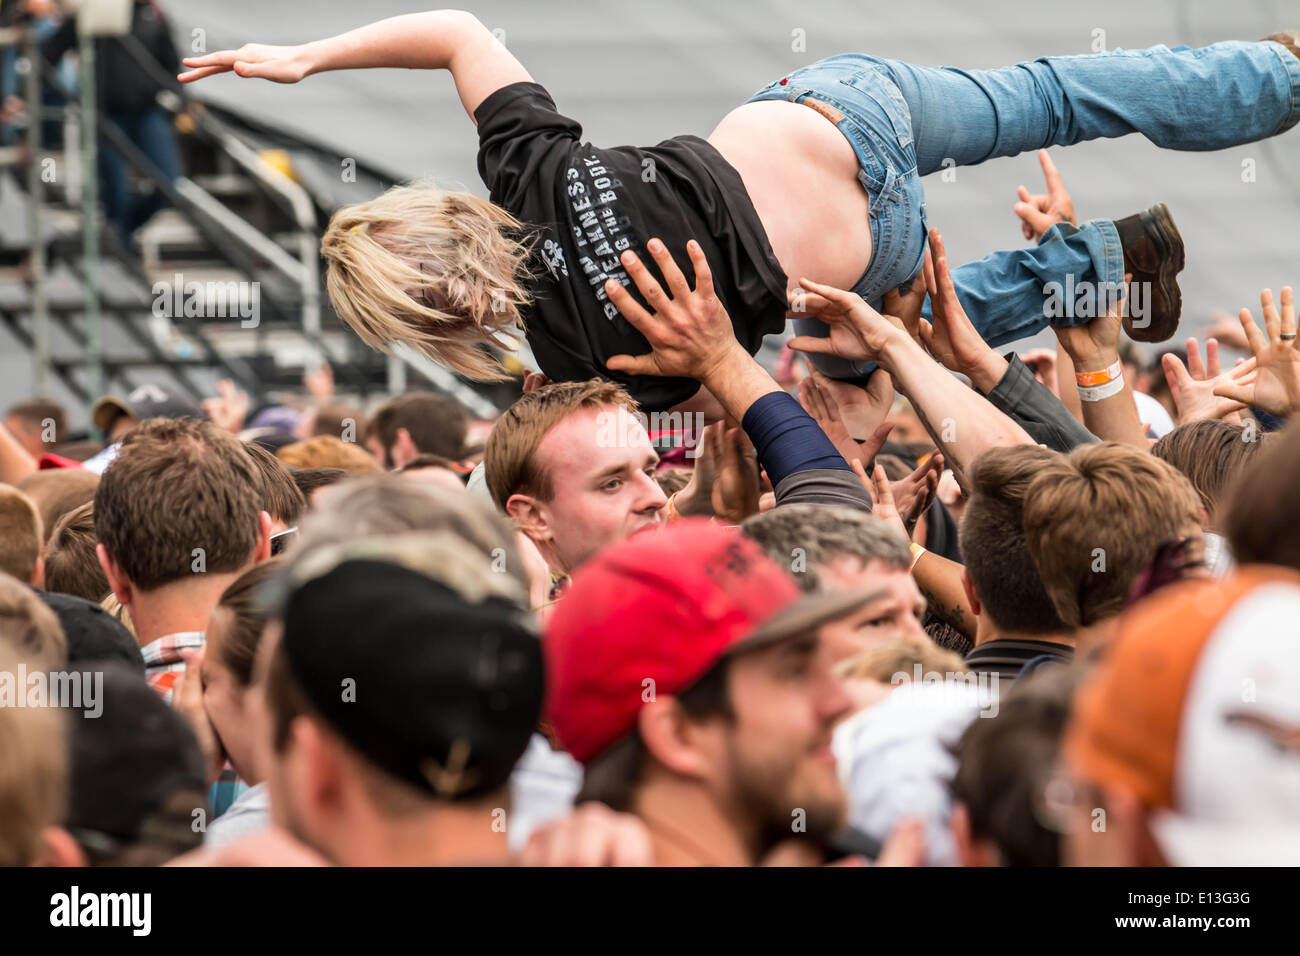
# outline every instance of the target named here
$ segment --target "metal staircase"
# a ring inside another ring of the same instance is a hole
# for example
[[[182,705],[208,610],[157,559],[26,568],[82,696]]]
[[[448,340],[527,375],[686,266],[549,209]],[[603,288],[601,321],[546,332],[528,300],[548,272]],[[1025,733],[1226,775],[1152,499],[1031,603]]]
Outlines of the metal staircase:
[[[175,116],[188,176],[170,182],[114,125],[97,115],[97,132],[123,154],[135,179],[161,192],[170,204],[134,234],[132,249],[125,248],[97,214],[91,228],[98,254],[88,255],[81,190],[86,182],[77,155],[76,97],[63,88],[66,106],[42,112],[28,98],[29,136],[43,118],[64,121],[68,148],[62,153],[16,147],[0,150],[0,327],[31,359],[33,388],[74,406],[88,407],[102,393],[122,393],[149,382],[173,384],[197,399],[215,394],[217,380],[229,377],[249,393],[254,407],[276,401],[276,392],[301,389],[303,372],[326,360],[332,365],[339,398],[357,400],[405,391],[409,379],[456,397],[476,415],[491,416],[508,397],[489,386],[471,383],[408,351],[394,358],[368,349],[335,315],[324,292],[318,243],[330,213],[342,202],[336,153],[329,148],[185,98],[185,90],[164,74],[159,102]],[[173,294],[178,278],[181,287],[255,289],[259,308],[255,325],[237,315],[188,315],[161,297]],[[394,180],[382,171],[359,163],[347,195],[378,194]],[[22,29],[0,30],[0,45],[26,43]],[[58,85],[47,63],[26,74],[32,91],[33,72]],[[142,48],[136,57],[161,72]],[[47,168],[64,174],[41,178]]]

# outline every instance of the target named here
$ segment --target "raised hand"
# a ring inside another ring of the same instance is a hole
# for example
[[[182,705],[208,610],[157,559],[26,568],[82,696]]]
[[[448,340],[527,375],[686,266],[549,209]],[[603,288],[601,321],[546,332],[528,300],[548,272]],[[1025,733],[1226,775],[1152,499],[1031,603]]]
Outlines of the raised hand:
[[[1281,310],[1276,306],[1271,289],[1263,289],[1260,298],[1267,335],[1259,329],[1249,309],[1241,309],[1239,319],[1253,355],[1253,363],[1249,361],[1238,366],[1228,373],[1228,381],[1215,385],[1213,395],[1233,400],[1277,416],[1286,416],[1300,409],[1300,352],[1297,348],[1297,322],[1293,289],[1285,286],[1281,291]]]
[[[905,526],[910,531],[930,507],[936,494],[940,478],[944,470],[944,460],[942,454],[934,453],[904,479],[890,483],[890,490],[894,505]]]
[[[966,374],[990,353],[996,355],[973,325],[957,298],[942,239],[938,229],[929,232],[932,272],[926,279],[931,285],[932,322],[921,321],[919,331],[923,342],[937,361],[949,369]]]
[[[1233,383],[1231,377],[1221,372],[1217,340],[1213,338],[1206,341],[1206,361],[1202,361],[1196,338],[1188,338],[1187,343],[1187,363],[1186,367],[1173,353],[1166,353],[1162,358],[1162,367],[1176,407],[1178,424],[1209,419],[1224,419],[1240,425],[1239,410],[1244,407],[1241,403],[1214,395],[1216,385]],[[1249,364],[1252,370],[1256,360],[1250,359]]]
[[[1058,360],[1055,350],[1043,348],[1035,348],[1027,351],[1021,358],[1023,362],[1033,370],[1036,380],[1045,386],[1055,395],[1060,396]]]
[[[760,484],[756,453],[747,436],[741,428],[735,426],[715,432],[711,440],[716,443],[715,458],[717,462],[717,471],[712,488],[712,505],[715,516],[724,523],[738,525],[748,517],[759,512]]]
[[[904,328],[917,344],[923,346],[919,331],[923,306],[931,284],[932,267],[930,254],[927,249],[924,266],[924,281],[919,281],[922,277],[914,277],[910,290],[905,295],[894,288],[884,294],[882,305],[886,315],[899,319]]]
[[[224,379],[217,382],[218,396],[204,399],[200,404],[215,425],[233,434],[238,434],[243,428],[250,405],[250,397],[231,380]]]
[[[1018,186],[1019,201],[1012,207],[1021,221],[1022,233],[1026,239],[1037,240],[1050,228],[1060,222],[1066,222],[1077,225],[1071,197],[1046,149],[1039,149],[1038,156],[1046,182],[1047,192],[1043,194],[1030,194],[1024,185]]]
[[[883,424],[892,406],[894,392],[890,378],[882,369],[871,376],[865,389],[849,383],[831,380],[808,363],[809,375],[800,382],[799,403],[816,421],[848,463],[856,459],[870,463],[886,441],[894,426]],[[862,442],[853,439],[852,434],[862,434],[870,436]],[[849,419],[850,409],[853,417],[852,425]]]
[[[195,57],[184,58],[181,63],[190,69],[177,77],[180,82],[189,83],[220,73],[233,72],[241,77],[262,78],[273,82],[289,84],[298,82],[311,73],[313,65],[306,45],[278,46],[259,44],[247,44],[236,50],[226,50]]]

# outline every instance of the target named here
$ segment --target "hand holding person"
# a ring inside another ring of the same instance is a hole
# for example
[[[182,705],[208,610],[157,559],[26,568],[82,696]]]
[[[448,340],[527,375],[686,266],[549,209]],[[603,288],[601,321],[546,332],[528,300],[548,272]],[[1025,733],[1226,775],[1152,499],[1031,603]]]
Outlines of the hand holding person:
[[[1232,400],[1273,415],[1286,417],[1300,408],[1300,352],[1297,348],[1297,322],[1293,289],[1285,286],[1281,291],[1280,312],[1270,288],[1262,290],[1260,300],[1265,322],[1265,332],[1261,332],[1249,309],[1242,309],[1238,317],[1253,354],[1253,360],[1239,365],[1228,374],[1229,381],[1218,384],[1213,389],[1213,395]]]
[[[710,268],[702,249],[693,239],[686,246],[697,278],[693,290],[662,241],[654,237],[646,244],[672,294],[671,298],[634,252],[624,251],[621,262],[651,308],[643,308],[621,284],[613,280],[606,281],[605,291],[623,316],[648,339],[653,351],[640,355],[614,355],[605,364],[612,370],[633,374],[688,377],[698,380],[715,397],[729,416],[739,422],[752,403],[767,393],[783,391],[777,383],[736,340],[730,318],[714,291]]]
[[[986,343],[967,315],[956,294],[941,235],[937,229],[931,229],[929,237],[930,253],[927,259],[926,279],[932,304],[932,322],[922,321],[919,329],[922,341],[933,357],[946,368],[967,376],[976,387],[986,394],[992,391],[1007,371],[1008,362]]]
[[[1126,296],[1082,325],[1052,327],[1075,380],[1065,386],[1075,388],[1079,401],[1081,419],[1086,428],[1104,441],[1117,441],[1147,452],[1150,443],[1138,414],[1130,383],[1124,380],[1118,345]]]

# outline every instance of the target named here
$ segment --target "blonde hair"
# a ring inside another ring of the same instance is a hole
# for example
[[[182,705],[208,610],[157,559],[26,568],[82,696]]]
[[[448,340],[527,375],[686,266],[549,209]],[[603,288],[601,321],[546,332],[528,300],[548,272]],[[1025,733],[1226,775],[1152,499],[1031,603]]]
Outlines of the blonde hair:
[[[101,607],[124,626],[133,637],[137,636],[134,626],[131,620],[129,610],[119,602],[115,594],[111,592],[100,601]]]
[[[508,377],[497,359],[476,346],[489,345],[512,351],[524,326],[520,309],[530,301],[526,263],[532,247],[521,222],[495,204],[465,192],[451,192],[428,181],[393,187],[376,199],[336,211],[323,238],[321,252],[327,263],[327,289],[336,312],[370,346],[388,353],[391,342],[403,342],[470,379],[499,380]]]
[[[968,671],[963,658],[954,652],[937,646],[927,638],[909,636],[870,647],[858,654],[836,664],[834,670],[839,677],[851,679],[868,679],[890,684],[894,675],[901,672],[911,675],[916,665],[920,664],[924,672],[963,674]]]

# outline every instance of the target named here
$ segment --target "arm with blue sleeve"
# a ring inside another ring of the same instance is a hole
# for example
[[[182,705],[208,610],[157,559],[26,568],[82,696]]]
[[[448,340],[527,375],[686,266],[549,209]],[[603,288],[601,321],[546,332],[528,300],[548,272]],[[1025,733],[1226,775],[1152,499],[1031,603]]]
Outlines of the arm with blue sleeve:
[[[733,342],[724,359],[712,367],[701,382],[716,397],[728,415],[741,423],[775,489],[777,506],[794,503],[835,504],[869,512],[873,509],[870,495],[816,421],[799,405],[744,348]]]
[[[778,506],[797,502],[841,505],[865,511],[871,511],[871,500],[861,482],[815,420],[803,409],[797,400],[783,391],[765,393],[750,405],[741,418],[743,428],[755,447],[760,463],[766,471],[775,491]]]

